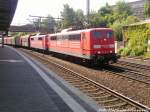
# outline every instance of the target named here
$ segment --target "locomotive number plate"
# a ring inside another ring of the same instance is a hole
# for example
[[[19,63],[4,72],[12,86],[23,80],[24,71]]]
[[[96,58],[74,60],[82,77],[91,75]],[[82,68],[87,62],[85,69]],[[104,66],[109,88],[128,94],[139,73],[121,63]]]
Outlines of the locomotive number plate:
[[[92,47],[97,48],[101,48],[101,45],[95,45]]]

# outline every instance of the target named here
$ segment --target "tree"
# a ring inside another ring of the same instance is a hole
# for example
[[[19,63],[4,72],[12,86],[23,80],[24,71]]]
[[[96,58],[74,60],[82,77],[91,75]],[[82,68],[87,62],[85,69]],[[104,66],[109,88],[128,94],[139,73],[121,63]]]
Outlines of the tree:
[[[133,16],[129,16],[126,18],[124,18],[120,21],[121,20],[117,20],[112,24],[109,26],[114,30],[117,42],[118,41],[122,41],[123,39],[122,34],[123,26],[127,25],[132,24],[139,21],[139,19],[137,17]]]
[[[54,32],[54,28],[56,23],[54,19],[51,15],[48,15],[44,20],[43,18],[41,25],[41,29],[45,32],[51,33]]]
[[[65,4],[64,7],[63,11],[61,13],[62,19],[63,17],[62,24],[63,22],[62,27],[63,29],[66,28],[70,27],[75,25],[76,17],[75,11],[72,9],[74,8],[70,8],[68,4]]]
[[[116,21],[111,25],[109,26],[114,30],[116,39],[118,41],[122,41],[122,29],[124,24],[118,21]]]
[[[107,25],[107,19],[106,21],[105,17],[101,16],[99,13],[95,12],[91,12],[90,16],[89,17],[89,21],[90,27],[106,27]]]
[[[103,7],[98,10],[98,14],[99,13],[103,16],[108,15],[106,14],[111,14],[112,13],[112,9],[108,4],[108,3],[105,4],[107,5]]]
[[[120,1],[116,3],[116,8],[115,9],[116,13],[123,15],[122,14],[129,16],[127,15],[132,15],[132,11],[130,5],[129,7],[129,3],[128,5],[125,1]]]
[[[150,17],[150,0],[147,0],[145,3],[144,8],[144,12],[146,16]]]
[[[117,2],[117,3],[112,15],[110,15],[106,18],[110,18],[108,17],[111,16],[110,20],[112,21],[108,21],[109,26],[108,24],[108,26],[112,28],[115,32],[116,40],[118,41],[122,41],[122,34],[123,26],[131,24],[139,21],[140,20],[136,17],[132,15],[132,11],[130,6],[126,3],[123,1],[121,1]]]
[[[125,21],[125,25],[133,24],[133,23],[141,21],[136,17],[134,16],[128,16]]]
[[[56,21],[56,25],[54,29],[55,32],[59,32],[62,31],[62,27],[63,23],[61,19],[60,21]]]
[[[80,28],[84,28],[85,27],[84,23],[85,25],[85,17],[82,10],[80,9],[79,9],[75,12],[76,20],[76,27]]]
[[[33,26],[34,26],[36,31],[40,31],[41,22],[40,18],[34,18],[32,22]]]

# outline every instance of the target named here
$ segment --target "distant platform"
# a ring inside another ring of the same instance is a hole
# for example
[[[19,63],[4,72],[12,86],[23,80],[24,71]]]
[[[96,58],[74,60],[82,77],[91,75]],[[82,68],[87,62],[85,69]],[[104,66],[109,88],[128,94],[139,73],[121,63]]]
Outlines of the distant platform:
[[[5,46],[4,48],[0,48],[0,112],[99,112],[99,108],[93,100],[87,96],[71,85],[70,85],[61,78],[51,71],[35,60],[27,56],[15,49],[14,48]]]

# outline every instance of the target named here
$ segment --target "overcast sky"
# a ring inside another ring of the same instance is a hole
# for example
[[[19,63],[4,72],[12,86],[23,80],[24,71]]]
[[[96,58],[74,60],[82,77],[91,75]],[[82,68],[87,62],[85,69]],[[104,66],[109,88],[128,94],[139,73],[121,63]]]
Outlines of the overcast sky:
[[[86,0],[18,0],[18,4],[14,18],[12,22],[12,24],[18,25],[26,23],[28,20],[26,19],[29,19],[29,15],[48,16],[47,15],[49,14],[53,16],[54,17],[59,17],[60,15],[60,11],[64,10],[63,9],[63,4],[69,4],[74,10],[81,9],[85,12],[86,10]],[[90,7],[91,9],[89,10],[95,10],[97,11],[100,7],[105,5],[107,1],[110,5],[117,3],[116,2],[119,0],[90,0],[91,5]],[[138,1],[136,0],[124,0],[128,2],[134,1]]]

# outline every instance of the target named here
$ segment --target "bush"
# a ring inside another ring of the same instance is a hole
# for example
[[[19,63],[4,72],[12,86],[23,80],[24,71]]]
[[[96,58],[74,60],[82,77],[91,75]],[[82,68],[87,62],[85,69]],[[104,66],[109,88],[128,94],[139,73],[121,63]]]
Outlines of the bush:
[[[144,53],[144,57],[146,58],[150,58],[150,52],[146,52],[148,53]]]
[[[122,56],[126,56],[130,54],[131,50],[130,48],[125,47],[121,53]]]
[[[144,54],[144,48],[141,46],[136,46],[133,48],[132,49],[130,53],[130,56],[140,56]]]
[[[123,52],[124,48],[120,48],[118,51],[118,54],[121,54]]]
[[[125,54],[132,56],[139,56],[144,55],[144,52],[145,54],[147,47],[148,49],[148,40],[150,40],[150,23],[145,23],[147,24],[142,24],[132,25],[125,28],[124,29],[123,33],[125,37],[125,40],[128,40],[127,45],[126,45],[128,49],[132,49],[131,50],[129,53],[127,49],[125,49],[125,50],[122,54],[126,55]]]

